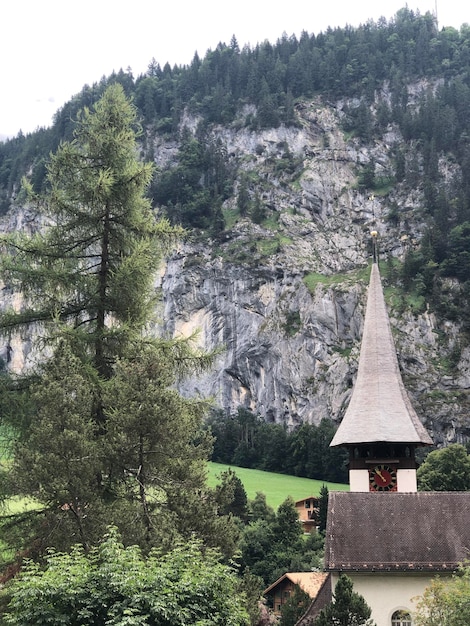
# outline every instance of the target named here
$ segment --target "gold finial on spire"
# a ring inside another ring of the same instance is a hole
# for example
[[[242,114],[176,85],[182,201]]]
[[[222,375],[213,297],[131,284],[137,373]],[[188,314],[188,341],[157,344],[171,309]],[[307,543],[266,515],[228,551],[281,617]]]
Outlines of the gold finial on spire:
[[[378,232],[377,230],[373,230],[370,232],[372,239],[373,257],[373,261],[374,263],[378,263],[378,246],[377,242]]]

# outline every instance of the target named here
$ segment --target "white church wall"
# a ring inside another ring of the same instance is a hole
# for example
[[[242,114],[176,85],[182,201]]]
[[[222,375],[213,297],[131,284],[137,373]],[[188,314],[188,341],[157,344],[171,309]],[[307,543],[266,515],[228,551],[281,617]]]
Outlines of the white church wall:
[[[356,470],[352,468],[349,472],[350,486],[350,492],[369,492],[369,476],[367,471],[362,469]]]
[[[397,487],[398,491],[403,492],[417,492],[417,475],[415,469],[397,469]]]
[[[418,600],[435,575],[431,573],[427,574],[401,573],[396,572],[390,573],[378,573],[364,574],[347,572],[348,577],[352,580],[354,591],[363,596],[372,611],[372,618],[378,626],[391,626],[392,614],[398,610],[406,610],[412,615],[416,609]],[[338,579],[339,575],[335,573],[332,577],[332,587],[333,591]]]

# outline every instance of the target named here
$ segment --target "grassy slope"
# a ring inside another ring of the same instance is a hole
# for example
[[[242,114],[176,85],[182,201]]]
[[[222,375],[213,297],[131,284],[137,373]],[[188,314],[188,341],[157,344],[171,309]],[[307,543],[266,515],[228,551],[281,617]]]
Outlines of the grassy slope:
[[[348,485],[327,482],[262,471],[243,468],[210,462],[208,466],[208,485],[213,487],[220,482],[218,478],[222,472],[231,467],[243,483],[249,499],[254,499],[257,492],[262,492],[266,495],[267,504],[276,510],[283,501],[290,495],[297,500],[314,495],[318,495],[323,484],[330,490],[350,490]],[[4,508],[0,509],[0,515],[20,513],[28,509],[34,509],[37,505],[27,498],[13,498],[6,503]],[[0,560],[14,556],[6,551],[0,539]]]
[[[325,484],[330,491],[349,491],[349,484],[332,483],[306,478],[301,478],[288,475],[208,462],[208,485],[213,487],[220,482],[219,478],[222,472],[230,468],[235,472],[242,482],[249,499],[254,499],[258,491],[264,493],[268,504],[276,510],[281,503],[290,495],[296,500],[319,494],[321,487]],[[28,498],[18,498],[9,499],[0,510],[0,515],[19,513],[39,507],[36,503]]]
[[[349,485],[333,483],[275,473],[237,467],[215,463],[208,463],[208,480],[209,486],[214,487],[219,481],[217,477],[230,467],[241,480],[249,499],[254,499],[258,491],[265,494],[268,505],[277,510],[278,506],[290,495],[295,501],[314,495],[318,495],[323,484],[331,491],[349,491]]]

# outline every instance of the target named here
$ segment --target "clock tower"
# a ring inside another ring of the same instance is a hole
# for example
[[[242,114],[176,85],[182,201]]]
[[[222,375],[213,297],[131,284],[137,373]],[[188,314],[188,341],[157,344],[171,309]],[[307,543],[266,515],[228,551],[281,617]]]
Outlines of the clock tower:
[[[354,492],[417,492],[415,449],[420,446],[432,445],[432,441],[411,404],[403,384],[383,294],[376,252],[376,232],[372,233],[374,246],[374,259],[372,265],[357,377],[349,405],[341,423],[330,445],[346,447],[349,451],[350,490]]]

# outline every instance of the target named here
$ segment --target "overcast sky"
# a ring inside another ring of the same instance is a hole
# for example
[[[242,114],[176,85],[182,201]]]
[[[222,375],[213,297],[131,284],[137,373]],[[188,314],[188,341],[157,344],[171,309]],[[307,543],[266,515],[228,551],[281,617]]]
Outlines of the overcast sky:
[[[357,25],[383,16],[390,20],[403,5],[421,13],[437,11],[439,27],[450,26],[459,27],[470,20],[470,9],[465,0],[414,0],[407,3],[401,0],[227,0],[135,0],[128,1],[110,0],[1,0],[0,17],[0,62],[2,85],[0,104],[0,137],[16,135],[20,129],[26,134],[39,126],[51,126],[53,113],[87,84],[91,84],[114,71],[131,67],[135,77],[145,72],[153,56],[162,67],[167,61],[171,64],[189,64],[196,50],[201,57],[220,42],[229,43],[233,34],[241,47],[246,44],[253,46],[266,39],[274,43],[283,33],[299,35],[303,30],[315,34],[331,26]]]

